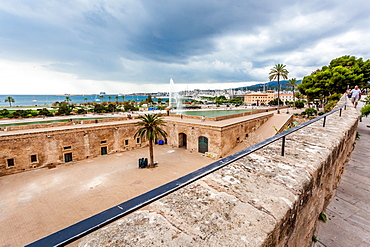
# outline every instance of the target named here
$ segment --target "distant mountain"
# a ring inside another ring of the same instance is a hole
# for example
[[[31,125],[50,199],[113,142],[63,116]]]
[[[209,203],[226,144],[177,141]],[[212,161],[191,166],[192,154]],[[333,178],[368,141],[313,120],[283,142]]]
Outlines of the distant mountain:
[[[264,88],[264,86],[266,90],[277,90],[278,84],[278,82],[276,81],[272,81],[267,83],[262,83],[249,86],[245,87],[239,87],[234,89],[237,90],[245,90],[258,91],[262,91]],[[288,80],[282,80],[284,81],[280,81],[280,86],[281,90],[288,89],[291,87],[285,86],[286,85],[284,84],[288,82]],[[297,84],[301,83],[301,80],[297,80]]]

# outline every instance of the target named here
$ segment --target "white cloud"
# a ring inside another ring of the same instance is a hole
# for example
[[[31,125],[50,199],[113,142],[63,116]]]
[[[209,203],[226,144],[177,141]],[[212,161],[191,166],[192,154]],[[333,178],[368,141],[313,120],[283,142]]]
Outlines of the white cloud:
[[[354,55],[368,60],[370,56],[369,38],[370,6],[359,0],[348,2],[329,0],[324,2],[316,0],[307,2],[285,1],[279,3],[263,1],[257,2],[250,0],[237,3],[201,2],[193,0],[183,3],[160,1],[152,2],[132,0],[124,1],[80,0],[73,1],[41,0],[37,1],[15,0],[2,0],[0,4],[0,67],[2,79],[7,84],[1,91],[8,93],[94,93],[102,91],[113,93],[125,93],[145,91],[163,91],[172,76],[181,88],[214,88],[246,85],[248,81],[261,82],[268,82],[268,73],[275,63],[285,63],[290,72],[289,76],[299,79],[320,67],[327,64],[334,58],[344,55]]]

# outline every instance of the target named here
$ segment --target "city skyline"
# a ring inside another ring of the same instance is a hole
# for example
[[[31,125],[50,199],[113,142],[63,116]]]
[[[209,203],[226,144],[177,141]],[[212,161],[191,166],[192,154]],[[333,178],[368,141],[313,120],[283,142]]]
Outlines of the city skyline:
[[[105,92],[126,94],[144,92],[168,91],[170,78],[173,78],[179,90],[233,88],[268,82],[268,72],[277,63],[286,63],[290,78],[300,79],[327,64],[334,58],[346,55],[351,55],[368,59],[370,51],[369,14],[370,7],[364,0],[348,1],[320,1],[300,2],[288,0],[281,2],[259,1],[227,1],[209,2],[189,1],[185,2],[145,1],[129,1],[125,2],[107,1],[43,1],[31,2],[23,0],[5,0],[0,2],[0,72],[3,85],[2,94],[56,94],[67,93],[76,94]]]

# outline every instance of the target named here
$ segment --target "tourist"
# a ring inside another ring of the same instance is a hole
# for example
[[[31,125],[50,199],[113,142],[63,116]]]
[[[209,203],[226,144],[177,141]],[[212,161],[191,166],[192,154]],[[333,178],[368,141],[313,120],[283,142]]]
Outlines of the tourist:
[[[205,120],[205,116],[202,116],[201,121],[204,122]]]
[[[361,97],[362,92],[358,87],[356,84],[355,88],[350,91],[351,95],[351,100],[354,105],[355,109],[357,106],[358,102]]]

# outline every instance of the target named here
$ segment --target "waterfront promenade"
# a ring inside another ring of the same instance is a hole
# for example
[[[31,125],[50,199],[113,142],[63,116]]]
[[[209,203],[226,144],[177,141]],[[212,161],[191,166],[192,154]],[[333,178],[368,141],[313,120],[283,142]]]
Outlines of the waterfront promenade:
[[[341,180],[337,189],[335,195],[326,210],[327,222],[320,221],[317,234],[318,242],[313,245],[316,247],[366,247],[370,246],[370,160],[370,117],[363,118],[358,127],[358,131],[361,136],[356,140],[356,144],[348,163],[345,167]]]

